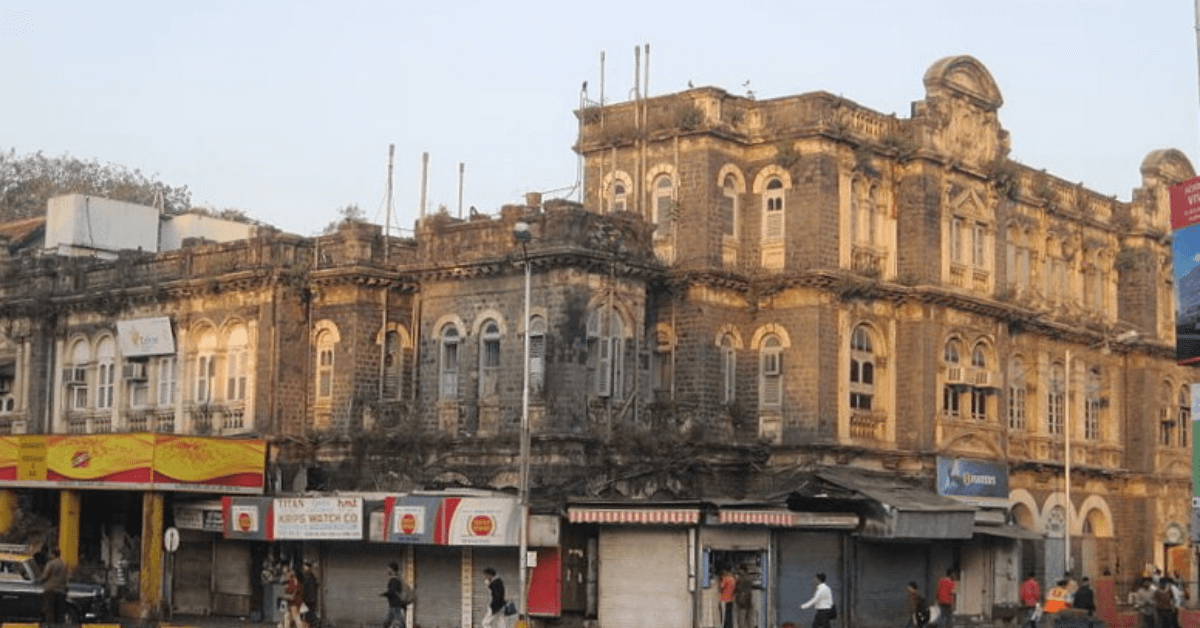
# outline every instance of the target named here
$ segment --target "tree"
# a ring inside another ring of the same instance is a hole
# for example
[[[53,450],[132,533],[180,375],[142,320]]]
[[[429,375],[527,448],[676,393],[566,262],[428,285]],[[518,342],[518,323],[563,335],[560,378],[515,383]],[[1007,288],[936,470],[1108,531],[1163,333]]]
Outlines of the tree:
[[[322,229],[322,234],[326,235],[334,233],[337,229],[339,225],[345,222],[357,222],[361,223],[366,222],[365,213],[361,210],[357,204],[349,204],[337,210],[340,218],[329,223]]]
[[[0,221],[9,221],[45,215],[47,199],[64,194],[79,193],[161,208],[167,214],[178,214],[190,208],[190,191],[185,187],[172,187],[152,176],[115,164],[102,164],[97,161],[84,161],[66,154],[59,157],[48,157],[39,152],[29,155],[17,155],[14,149],[6,153],[0,151]]]

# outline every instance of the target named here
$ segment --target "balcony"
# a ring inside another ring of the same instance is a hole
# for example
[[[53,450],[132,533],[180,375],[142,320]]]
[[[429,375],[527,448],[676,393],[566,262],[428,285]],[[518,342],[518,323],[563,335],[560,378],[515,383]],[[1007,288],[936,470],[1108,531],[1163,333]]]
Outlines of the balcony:
[[[230,434],[243,432],[249,430],[246,414],[245,403],[239,402],[228,404],[197,404],[189,405],[186,409],[186,414],[192,433],[201,435],[208,434]],[[172,418],[171,425],[174,427]]]
[[[884,254],[883,251],[874,247],[866,245],[854,245],[852,248],[852,270],[858,273],[874,277],[882,276],[883,271]]]
[[[101,413],[85,412],[71,412],[66,416],[67,434],[98,434],[109,433],[113,432],[112,417],[108,410]]]
[[[158,409],[143,409],[130,411],[125,421],[129,432],[140,432],[173,433],[175,424],[175,413],[174,408],[160,408]]]
[[[853,410],[850,417],[850,438],[857,440],[863,440],[882,441],[886,439],[887,415],[882,412]]]

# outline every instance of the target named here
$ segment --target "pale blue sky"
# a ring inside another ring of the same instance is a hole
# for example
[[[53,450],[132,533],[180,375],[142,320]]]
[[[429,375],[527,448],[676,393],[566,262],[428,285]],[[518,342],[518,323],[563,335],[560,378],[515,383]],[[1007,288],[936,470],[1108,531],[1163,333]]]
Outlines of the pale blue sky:
[[[990,70],[1005,100],[999,118],[1011,135],[1014,159],[1126,200],[1140,183],[1139,164],[1153,148],[1178,147],[1196,162],[1200,143],[1195,24],[1192,0],[905,1],[581,2],[550,1],[422,2],[33,1],[0,0],[0,55],[4,69],[4,99],[0,109],[0,148],[117,163],[152,173],[171,185],[189,185],[194,203],[236,209],[288,231],[311,235],[336,217],[336,209],[353,202],[382,224],[388,143],[396,144],[395,225],[411,229],[418,212],[421,151],[431,153],[429,207],[457,207],[458,163],[466,162],[465,204],[489,213],[529,192],[571,187],[576,178],[574,111],[584,79],[598,98],[601,50],[606,52],[606,97],[625,101],[634,82],[633,47],[650,43],[650,94],[683,90],[689,80],[743,94],[745,81],[760,100],[823,89],[877,110],[908,117],[911,102],[922,98],[924,71],[940,57],[970,53]]]

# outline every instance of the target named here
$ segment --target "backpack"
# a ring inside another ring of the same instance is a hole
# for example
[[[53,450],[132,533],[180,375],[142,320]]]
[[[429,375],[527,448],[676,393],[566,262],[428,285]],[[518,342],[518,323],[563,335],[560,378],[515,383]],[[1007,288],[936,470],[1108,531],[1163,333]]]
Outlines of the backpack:
[[[401,581],[401,588],[399,594],[399,602],[401,605],[406,607],[415,602],[416,598],[414,591],[407,583]]]

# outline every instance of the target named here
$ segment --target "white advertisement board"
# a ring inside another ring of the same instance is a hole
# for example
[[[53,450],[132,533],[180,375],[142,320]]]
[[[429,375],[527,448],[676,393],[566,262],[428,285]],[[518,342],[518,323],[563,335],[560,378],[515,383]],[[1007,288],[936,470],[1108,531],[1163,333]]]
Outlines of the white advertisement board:
[[[313,540],[361,540],[363,536],[363,500],[357,497],[347,498],[276,498],[273,503],[273,538],[278,539]]]

